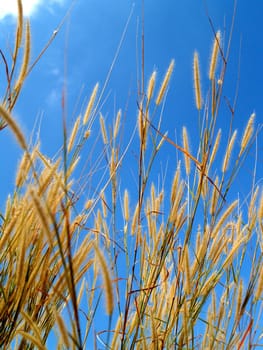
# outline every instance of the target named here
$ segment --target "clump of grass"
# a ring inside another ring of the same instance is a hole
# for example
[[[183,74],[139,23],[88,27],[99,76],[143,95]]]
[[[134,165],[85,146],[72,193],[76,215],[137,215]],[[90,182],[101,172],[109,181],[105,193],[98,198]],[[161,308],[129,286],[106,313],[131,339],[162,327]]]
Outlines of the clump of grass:
[[[30,44],[30,26],[26,23],[23,62],[17,74],[18,80],[13,84],[16,63],[23,38],[24,26],[22,1],[18,1],[19,12],[12,66],[8,69],[6,94],[0,107],[1,125],[10,127],[23,152],[17,171],[14,192],[7,198],[5,211],[1,215],[0,238],[0,348],[45,349],[49,337],[57,337],[57,348],[83,349],[98,346],[97,342],[106,349],[232,349],[251,348],[260,343],[260,318],[262,314],[262,273],[263,201],[262,189],[252,186],[246,207],[234,193],[229,196],[229,192],[254,140],[255,113],[251,114],[241,140],[236,131],[226,134],[215,125],[220,117],[221,96],[228,54],[224,54],[219,32],[215,35],[209,74],[209,92],[206,104],[202,102],[198,53],[194,54],[194,86],[197,114],[203,117],[197,149],[190,149],[189,144],[191,137],[185,126],[182,131],[182,145],[177,144],[162,131],[162,113],[159,109],[169,84],[174,67],[174,59],[170,64],[158,91],[154,90],[159,79],[155,70],[150,77],[147,90],[141,94],[137,107],[138,118],[134,123],[138,130],[139,142],[133,144],[136,128],[127,144],[123,145],[124,116],[120,109],[117,113],[113,125],[109,127],[99,102],[101,97],[96,83],[84,112],[77,117],[68,138],[65,131],[63,149],[51,161],[41,151],[39,144],[29,146],[21,129],[12,116],[12,111],[29,70]],[[178,153],[178,161],[168,172],[175,172],[171,184],[157,180],[152,168],[164,146],[174,147]],[[131,145],[138,146],[138,155],[133,174],[137,179],[136,190],[132,187],[130,179],[125,181],[125,157]],[[220,84],[214,83],[219,59],[221,64]],[[99,136],[91,134],[91,127],[101,131]],[[222,140],[226,144],[222,157]],[[240,143],[239,153],[234,151]],[[222,167],[217,165],[223,159]]]

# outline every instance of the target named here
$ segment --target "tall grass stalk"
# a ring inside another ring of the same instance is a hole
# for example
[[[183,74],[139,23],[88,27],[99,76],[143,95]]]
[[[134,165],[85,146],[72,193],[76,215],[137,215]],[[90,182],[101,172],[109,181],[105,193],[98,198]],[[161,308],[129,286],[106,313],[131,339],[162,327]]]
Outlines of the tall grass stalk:
[[[99,94],[98,82],[91,93],[85,109],[76,119],[69,133],[64,119],[64,144],[52,161],[41,150],[40,143],[31,146],[13,116],[13,110],[27,77],[39,58],[30,65],[31,39],[30,24],[23,19],[23,1],[18,0],[18,14],[15,41],[11,64],[1,49],[1,56],[6,68],[6,90],[0,107],[1,129],[8,127],[14,135],[23,153],[17,169],[14,190],[5,201],[5,210],[1,213],[0,238],[0,349],[46,349],[49,338],[55,342],[58,349],[87,349],[91,348],[120,349],[251,349],[262,343],[261,332],[262,302],[263,280],[262,259],[263,239],[263,189],[252,184],[245,205],[235,193],[229,193],[257,135],[256,116],[252,113],[241,137],[229,127],[229,136],[217,127],[222,103],[221,99],[230,47],[232,29],[226,53],[222,45],[220,30],[214,34],[208,81],[209,87],[206,101],[202,101],[198,52],[194,53],[193,75],[196,110],[193,120],[203,117],[201,122],[198,147],[189,147],[191,138],[195,137],[183,126],[181,144],[174,141],[162,127],[162,119],[166,117],[162,108],[175,67],[173,58],[160,84],[156,69],[151,73],[146,91],[138,91],[137,116],[134,120],[134,130],[126,144],[125,115],[120,108],[113,123],[109,123],[101,103],[113,65]],[[168,166],[166,173],[175,175],[171,181],[153,172],[154,165],[159,162],[164,147],[177,150],[177,162]],[[131,147],[137,150],[136,161],[132,165],[133,179],[128,178],[125,168]],[[116,60],[127,29],[126,25],[113,64]],[[144,83],[144,60],[140,79]],[[142,33],[142,52],[144,52],[144,33]],[[216,76],[220,76],[220,83],[216,83]],[[225,144],[223,157],[221,143]],[[17,64],[21,56],[22,65]]]

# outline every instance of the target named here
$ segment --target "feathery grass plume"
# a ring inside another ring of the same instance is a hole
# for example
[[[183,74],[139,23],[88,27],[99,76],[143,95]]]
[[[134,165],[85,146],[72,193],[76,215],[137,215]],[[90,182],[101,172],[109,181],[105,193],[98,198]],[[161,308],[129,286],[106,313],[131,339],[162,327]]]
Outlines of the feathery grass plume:
[[[134,235],[138,228],[138,223],[139,207],[139,203],[137,203],[134,213],[131,226],[131,234]]]
[[[236,241],[232,247],[232,248],[227,254],[227,256],[221,268],[226,270],[232,262],[235,254],[237,253],[241,245],[247,241],[248,237],[249,236],[243,236]]]
[[[98,246],[94,244],[94,249],[100,265],[102,274],[104,287],[106,300],[106,311],[108,315],[111,315],[113,311],[114,307],[114,301],[113,290],[111,281],[110,274],[106,261]]]
[[[201,85],[200,78],[199,63],[199,59],[198,54],[195,50],[194,57],[193,69],[194,71],[194,88],[195,94],[196,108],[199,110],[201,110],[202,106],[202,102]]]
[[[33,203],[37,213],[40,219],[41,223],[49,241],[50,246],[53,247],[53,243],[54,245],[52,234],[50,230],[49,223],[47,218],[47,214],[42,205],[39,197],[32,188],[31,190],[30,188],[30,195],[32,199],[32,203]]]
[[[21,329],[17,329],[15,332],[15,335],[19,335],[20,336],[24,339],[28,341],[37,347],[38,350],[47,350],[46,346],[41,343],[36,337],[28,332],[25,331]]]
[[[127,190],[125,190],[124,195],[124,218],[126,222],[128,222],[130,217],[129,208],[129,195]]]
[[[218,271],[214,271],[210,276],[205,279],[205,281],[198,294],[201,296],[205,296],[209,294],[210,292],[215,286],[220,278],[221,277],[219,272]]]
[[[239,156],[243,153],[247,146],[252,136],[254,129],[254,125],[255,115],[256,117],[255,113],[252,113],[249,119],[246,127],[242,138],[241,145],[240,149]]]
[[[89,210],[92,206],[94,202],[92,199],[88,199],[85,204],[84,206],[85,210]]]
[[[262,190],[261,196],[259,201],[258,212],[259,223],[262,225],[263,225],[263,221],[262,223],[263,219],[263,192]],[[262,229],[262,233],[263,235],[263,231]]]
[[[232,151],[237,134],[237,130],[235,130],[227,146],[227,147],[224,158],[222,166],[222,172],[225,173],[228,167],[229,162]]]
[[[212,80],[214,79],[215,75],[215,73],[217,62],[219,50],[221,43],[221,34],[219,30],[216,34],[213,45],[213,47],[210,62],[209,75],[209,79]]]
[[[240,313],[243,295],[243,280],[241,277],[238,283],[238,286],[236,302],[236,303],[235,320],[239,320],[240,316]]]
[[[37,325],[32,318],[33,317],[26,312],[22,310],[21,309],[21,314],[26,324],[27,323],[30,327],[32,331],[33,331],[35,336],[38,340],[40,343],[41,341],[42,336],[41,335],[41,331]]]
[[[18,12],[17,28],[16,35],[16,40],[14,54],[14,59],[16,56],[16,54],[18,50],[21,45],[23,33],[23,9],[22,0],[17,0]]]
[[[174,59],[172,59],[169,66],[163,81],[157,96],[156,101],[155,100],[156,105],[159,105],[161,102],[167,89],[168,85],[169,82],[174,68],[175,63]]]
[[[26,26],[25,43],[24,54],[20,71],[15,85],[14,90],[18,93],[26,77],[29,63],[31,48],[31,39],[30,26],[29,21],[26,22]]]
[[[101,113],[100,114],[100,120],[99,118],[101,130],[103,141],[103,142],[105,145],[108,144],[108,138],[105,125],[104,119]]]
[[[85,138],[83,139],[88,139],[91,133],[91,130],[86,130],[83,137]]]
[[[177,167],[173,180],[171,193],[171,197],[170,199],[171,203],[175,203],[174,202],[178,189],[179,182],[181,174],[181,165],[180,160],[177,165]]]
[[[80,117],[81,119],[80,115],[75,122],[70,136],[68,142],[68,152],[70,152],[71,151],[75,141],[76,137],[79,127],[80,123]]]
[[[191,274],[190,270],[189,255],[188,245],[186,245],[184,249],[184,258],[183,256],[184,262],[184,275],[185,273],[184,287],[185,293],[189,295],[190,294],[192,289],[191,286]]]
[[[162,137],[159,143],[156,148],[156,151],[159,151],[162,146],[168,135],[168,132],[165,132]]]
[[[64,321],[57,311],[55,307],[54,309],[54,313],[57,325],[58,325],[59,333],[61,337],[62,343],[66,348],[70,348],[70,343],[67,328]]]
[[[147,92],[146,97],[147,95],[147,103],[148,105],[152,97],[155,85],[156,79],[156,73],[157,75],[156,71],[154,71],[151,76],[148,83]]]
[[[122,112],[120,108],[117,113],[116,119],[115,121],[113,135],[113,139],[116,139],[117,136],[119,131],[121,116]]]
[[[111,343],[111,349],[116,349],[120,348],[119,346],[119,342],[122,326],[123,318],[123,314],[121,314],[118,318],[115,328],[113,332],[114,334]]]
[[[101,191],[100,197],[102,205],[103,217],[106,218],[107,216],[108,209],[107,207],[107,203],[105,195],[105,194],[104,190],[102,193]]]
[[[189,147],[188,136],[186,127],[183,127],[183,146],[188,155],[189,152],[190,154]],[[190,158],[184,153],[185,165],[187,177],[188,176],[190,175]]]
[[[262,298],[263,288],[263,268],[261,265],[261,267],[258,278],[258,282],[256,290],[254,295],[255,301],[260,300],[258,299]]]
[[[219,184],[219,180],[217,176],[216,179],[215,179],[213,188],[211,202],[210,209],[210,213],[213,217],[215,215],[216,211],[216,206],[218,202],[219,196],[219,194],[217,190]]]
[[[212,86],[211,97],[212,95],[211,108],[211,112],[213,118],[215,115],[217,103],[217,99],[216,94],[217,96],[216,83],[214,78],[211,82]]]
[[[209,159],[209,163],[208,167],[209,169],[212,164],[214,160],[218,150],[221,138],[222,131],[220,130],[222,129],[219,129],[213,146],[211,154]]]
[[[83,125],[86,125],[88,121],[94,104],[98,90],[99,86],[99,84],[97,83],[94,88],[90,97],[85,113],[83,119]]]
[[[29,154],[26,152],[24,152],[23,156],[18,169],[15,183],[16,185],[16,187],[22,187],[30,170],[32,164],[30,158]],[[32,152],[32,162],[33,162],[36,154],[35,152]]]
[[[232,212],[236,207],[238,203],[238,200],[235,200],[235,201],[231,203],[222,215],[220,219],[219,219],[217,223],[214,227],[211,233],[211,237],[214,238],[216,238],[217,234],[222,227],[227,218],[229,218]]]
[[[13,132],[21,148],[25,151],[27,151],[27,145],[24,137],[22,132],[20,128],[11,115],[4,107],[3,105],[0,105],[0,115],[9,126]]]

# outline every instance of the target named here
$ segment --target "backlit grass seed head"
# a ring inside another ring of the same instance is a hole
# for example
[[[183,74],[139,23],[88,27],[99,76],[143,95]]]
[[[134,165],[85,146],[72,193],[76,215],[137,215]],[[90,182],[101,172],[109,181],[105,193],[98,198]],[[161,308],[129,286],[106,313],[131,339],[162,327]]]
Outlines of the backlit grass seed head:
[[[100,121],[99,119],[100,123],[101,130],[103,141],[103,142],[105,145],[108,144],[108,138],[105,125],[104,119],[101,113],[100,114]]]
[[[249,119],[243,135],[241,143],[241,146],[239,154],[240,156],[246,148],[250,140],[254,130],[254,125],[255,113],[252,113]]]
[[[151,76],[149,80],[148,86],[147,89],[147,103],[148,105],[152,97],[155,85],[156,79],[156,71],[154,71]]]
[[[23,30],[23,11],[22,0],[17,0],[18,12],[17,30],[16,35],[16,41],[15,50],[17,50],[21,45]]]
[[[126,222],[129,221],[130,214],[129,213],[129,195],[127,190],[125,190],[124,195],[124,218]]]
[[[19,91],[26,77],[29,63],[31,47],[31,40],[30,25],[28,20],[26,23],[26,24],[25,45],[23,59],[21,67],[18,78],[15,84],[14,90],[17,92]]]
[[[88,121],[96,98],[99,86],[99,84],[97,83],[94,88],[90,97],[85,113],[83,119],[83,125],[87,124]]]
[[[114,305],[114,298],[112,285],[111,281],[110,274],[106,261],[103,255],[100,250],[100,248],[95,245],[94,246],[95,252],[99,262],[101,269],[103,279],[103,283],[105,292],[106,304],[106,311],[108,315],[111,315],[113,311]]]
[[[27,149],[27,145],[24,137],[22,132],[20,128],[11,115],[4,107],[3,105],[0,105],[0,115],[9,126],[14,134],[16,138],[22,149],[26,151]]]
[[[167,71],[161,86],[157,96],[156,101],[155,100],[156,105],[159,105],[161,102],[167,89],[169,81],[170,81],[171,75],[172,75],[175,63],[174,59],[172,59]]]
[[[258,283],[255,293],[255,300],[259,300],[262,296],[263,290],[263,268],[261,265],[261,267],[258,279]]]
[[[183,146],[185,150],[189,155],[190,151],[189,153],[189,147],[188,136],[186,127],[183,127]],[[187,176],[189,176],[190,172],[190,158],[184,153],[185,164],[186,172]]]
[[[218,31],[214,40],[212,52],[210,62],[209,75],[209,79],[212,80],[214,79],[215,75],[215,73],[217,62],[219,50],[220,47],[221,35],[220,31]]]
[[[193,70],[194,80],[194,89],[195,95],[196,107],[199,111],[202,107],[202,100],[201,87],[200,76],[199,63],[199,59],[197,51],[196,53],[195,51],[194,56]]]
[[[235,130],[234,133],[233,133],[228,145],[226,151],[223,162],[222,167],[222,171],[223,173],[227,170],[228,166],[232,151],[235,141],[237,134],[237,130]]]
[[[210,167],[214,160],[217,153],[221,138],[222,131],[220,130],[222,129],[219,129],[214,144],[211,154],[209,161],[209,167]]]
[[[69,138],[68,145],[68,152],[70,152],[72,150],[76,137],[79,127],[80,123],[80,116],[79,116],[74,124],[71,134]]]
[[[117,114],[116,119],[114,126],[113,138],[116,139],[119,129],[120,125],[121,116],[122,112],[121,109],[120,109]]]

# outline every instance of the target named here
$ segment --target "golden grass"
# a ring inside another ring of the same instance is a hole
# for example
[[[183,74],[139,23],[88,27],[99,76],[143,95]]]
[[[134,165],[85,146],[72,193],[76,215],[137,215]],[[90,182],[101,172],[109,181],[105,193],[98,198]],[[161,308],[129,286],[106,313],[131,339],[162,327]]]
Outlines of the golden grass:
[[[30,25],[24,23],[22,1],[17,0],[19,10],[12,66],[17,78],[13,84],[14,73],[0,108],[1,121],[11,130],[23,152],[14,181],[14,190],[5,201],[5,208],[1,214],[0,237],[0,349],[46,349],[49,336],[57,337],[56,347],[78,349],[106,347],[113,349],[233,349],[252,348],[261,343],[260,322],[254,321],[262,316],[263,271],[262,267],[263,235],[263,199],[261,183],[253,179],[248,195],[243,198],[236,193],[235,178],[256,138],[255,115],[250,116],[241,138],[229,127],[229,135],[216,127],[220,114],[221,96],[224,74],[220,74],[220,84],[215,81],[217,63],[221,57],[224,70],[226,63],[223,58],[220,31],[215,36],[210,64],[209,78],[212,85],[205,104],[202,100],[198,54],[194,54],[193,75],[197,113],[201,123],[198,134],[192,135],[185,125],[182,131],[183,148],[179,146],[162,131],[162,119],[166,117],[164,110],[159,108],[170,85],[174,64],[172,60],[156,94],[157,76],[156,69],[150,76],[146,90],[139,95],[133,133],[126,146],[125,115],[119,108],[110,127],[105,122],[100,101],[95,105],[99,84],[95,85],[86,107],[83,118],[77,117],[61,151],[52,160],[43,154],[39,142],[34,147],[27,143],[19,125],[12,116],[12,111],[29,71],[30,45]],[[177,153],[165,170],[156,163],[166,161],[167,149],[173,145]],[[198,138],[192,150],[189,146],[189,136]],[[22,63],[18,70],[16,61],[20,54]],[[225,153],[221,152],[221,144],[226,144]],[[185,173],[180,169],[183,161],[185,165]],[[192,117],[198,129],[198,118]],[[203,121],[200,114],[201,107],[204,111]],[[140,135],[136,139],[136,126]],[[223,123],[228,119],[224,112]],[[236,143],[241,145],[236,153]],[[98,123],[93,123],[98,116]]]
[[[193,70],[194,82],[194,87],[195,95],[196,107],[199,111],[202,107],[202,102],[201,87],[200,76],[199,63],[199,59],[197,51],[196,53],[195,51],[194,56]]]

